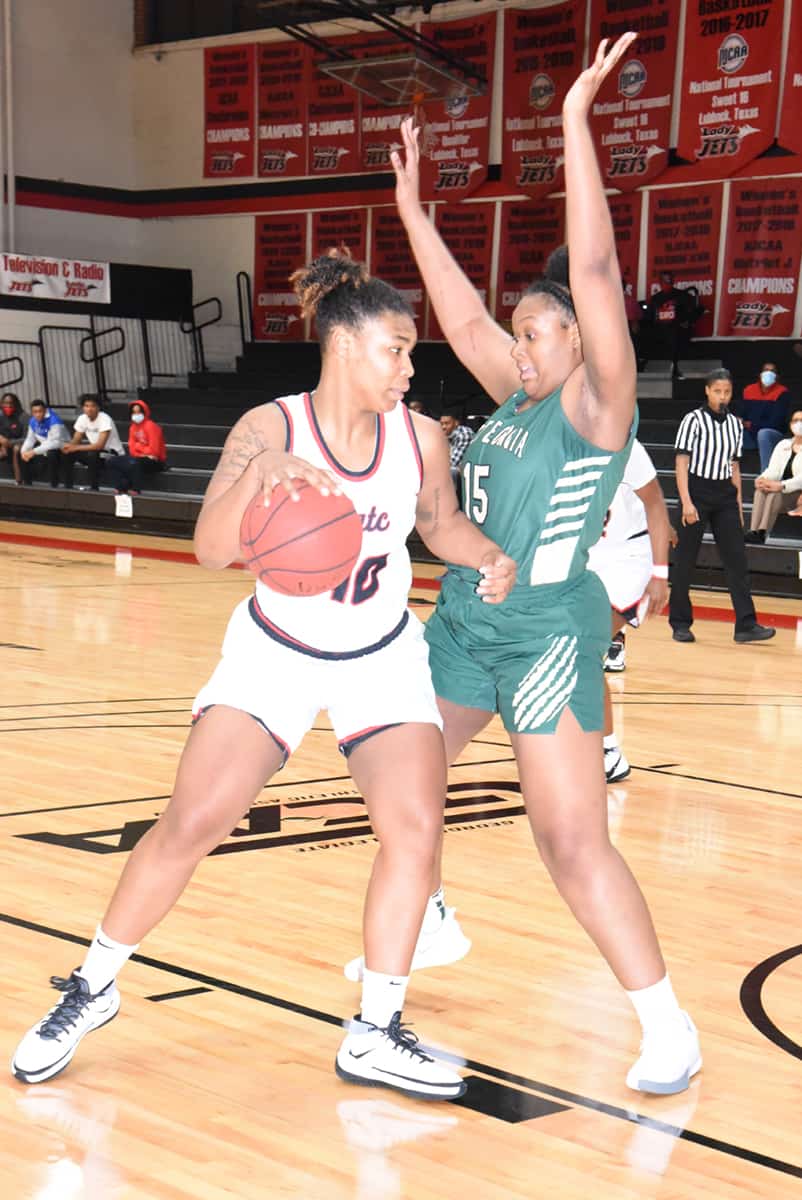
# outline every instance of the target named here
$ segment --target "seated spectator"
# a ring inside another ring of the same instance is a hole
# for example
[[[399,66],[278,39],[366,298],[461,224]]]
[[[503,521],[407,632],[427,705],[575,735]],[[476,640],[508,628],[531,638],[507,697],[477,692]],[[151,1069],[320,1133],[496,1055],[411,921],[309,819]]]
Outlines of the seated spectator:
[[[414,396],[408,400],[407,405],[410,410],[418,413],[429,418],[431,417],[431,413],[421,400],[417,397]]]
[[[47,474],[51,487],[58,487],[61,449],[68,439],[68,434],[62,419],[40,400],[34,400],[31,405],[31,415],[28,425],[28,431],[18,453],[22,482],[27,485],[31,485],[35,475]]]
[[[7,459],[17,485],[22,483],[19,456],[19,451],[25,439],[28,429],[28,415],[23,411],[16,393],[6,392],[0,400],[0,459]]]
[[[462,459],[468,446],[473,438],[473,431],[467,426],[460,423],[457,414],[452,411],[445,411],[440,418],[440,425],[449,443],[450,455],[450,465],[452,474],[458,471]]]
[[[763,543],[772,529],[779,513],[784,512],[800,515],[797,509],[802,508],[802,409],[792,415],[790,426],[792,437],[781,440],[775,447],[765,471],[756,479],[750,527],[750,532],[744,536],[747,543]]]
[[[164,470],[166,463],[166,449],[162,428],[151,417],[150,409],[146,402],[140,400],[129,403],[131,421],[128,438],[128,453],[108,459],[107,474],[110,482],[117,492],[139,494],[142,490],[143,482]]]
[[[64,488],[71,489],[74,484],[74,466],[80,462],[87,466],[89,473],[89,487],[94,491],[98,491],[101,472],[105,462],[109,457],[123,454],[123,448],[115,423],[109,415],[101,411],[97,398],[90,396],[83,396],[82,411],[75,422],[72,440],[61,447]]]
[[[789,391],[778,379],[778,371],[774,362],[767,362],[762,365],[758,381],[748,385],[743,392],[741,415],[744,428],[743,449],[759,450],[761,471],[765,473],[775,446],[784,438],[791,399]]]

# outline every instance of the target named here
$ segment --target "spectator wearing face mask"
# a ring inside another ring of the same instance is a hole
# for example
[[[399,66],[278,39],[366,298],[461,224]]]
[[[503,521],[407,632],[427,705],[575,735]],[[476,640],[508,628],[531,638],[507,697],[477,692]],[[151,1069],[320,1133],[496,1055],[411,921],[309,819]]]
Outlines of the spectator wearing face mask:
[[[759,450],[761,471],[765,472],[775,446],[784,438],[791,396],[787,388],[779,382],[777,365],[772,362],[765,362],[761,368],[758,380],[748,385],[743,392],[741,415],[744,428],[743,443],[744,449]]]
[[[107,475],[112,486],[120,493],[140,493],[144,483],[165,469],[166,463],[166,446],[161,426],[152,419],[150,408],[144,400],[130,402],[130,423],[128,439],[128,453],[111,460],[107,467]]]
[[[750,528],[745,540],[751,543],[763,543],[772,529],[779,513],[795,510],[802,499],[802,410],[797,410],[792,415],[790,425],[792,437],[780,440],[774,449],[767,467],[756,480]]]
[[[727,369],[719,368],[710,373],[705,381],[706,403],[687,414],[681,421],[675,442],[677,487],[681,503],[681,519],[672,575],[669,615],[675,641],[689,643],[697,640],[692,632],[693,612],[689,594],[691,573],[695,565],[705,528],[709,523],[720,555],[735,614],[734,641],[741,643],[762,641],[774,637],[776,629],[758,624],[752,598],[744,540],[740,470],[739,461],[742,451],[742,422],[729,411],[732,394],[732,377]]]
[[[28,429],[28,416],[22,409],[18,398],[14,393],[6,392],[0,400],[0,459],[6,459],[11,467],[16,483],[21,484],[22,480],[19,456],[19,451],[25,439]]]

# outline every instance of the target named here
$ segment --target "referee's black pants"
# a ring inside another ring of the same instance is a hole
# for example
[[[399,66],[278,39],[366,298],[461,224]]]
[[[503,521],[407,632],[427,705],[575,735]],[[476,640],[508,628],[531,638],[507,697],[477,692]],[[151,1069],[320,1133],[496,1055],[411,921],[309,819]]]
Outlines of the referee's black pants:
[[[743,530],[738,505],[736,488],[730,480],[709,480],[690,474],[688,482],[690,497],[699,514],[699,520],[690,526],[680,523],[677,530],[679,541],[673,555],[669,617],[672,628],[689,627],[693,621],[693,612],[689,594],[690,579],[706,527],[709,522],[721,559],[735,614],[735,632],[742,632],[756,625],[756,615],[751,593]]]

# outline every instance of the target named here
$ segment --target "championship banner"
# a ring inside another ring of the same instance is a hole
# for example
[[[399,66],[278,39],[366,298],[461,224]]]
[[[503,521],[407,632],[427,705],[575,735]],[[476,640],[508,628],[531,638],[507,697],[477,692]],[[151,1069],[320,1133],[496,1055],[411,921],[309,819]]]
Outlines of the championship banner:
[[[304,340],[304,322],[300,315],[297,298],[291,289],[289,276],[306,262],[306,213],[255,217],[254,298],[254,339],[259,340]]]
[[[485,94],[446,101],[438,100],[415,106],[415,113],[419,127],[421,197],[425,200],[459,201],[477,189],[486,179],[489,159],[490,123],[496,22],[496,14],[486,16],[425,26],[424,33],[446,50],[469,63],[489,80]]]
[[[38,300],[65,301],[80,301],[96,304],[108,304],[111,300],[109,263],[47,258],[3,252],[0,256],[0,295],[25,296]]]
[[[535,202],[502,204],[500,251],[498,264],[496,317],[499,322],[508,322],[523,293],[531,282],[541,276],[548,255],[564,241],[565,211],[564,199],[550,199]]]
[[[255,45],[205,48],[204,55],[205,88],[204,153],[204,178],[221,178],[246,177],[254,175],[255,79]]]
[[[307,96],[308,136],[308,153],[307,174],[314,177],[353,174],[359,172],[359,92],[319,70],[317,64],[333,56],[312,51],[310,55],[311,65]],[[338,49],[348,46],[351,38],[330,39],[329,45]]]
[[[802,252],[802,180],[774,181],[753,181],[731,185],[718,329],[718,336],[761,337],[791,337],[794,333],[794,317]]]
[[[533,195],[542,195],[564,188],[562,120],[562,103],[566,93],[581,69],[585,19],[585,0],[569,0],[569,2],[534,10],[509,10],[504,15],[505,28],[502,145],[502,178],[511,188]]]
[[[620,0],[591,0],[590,45],[592,54],[602,38],[616,39],[631,29],[640,35],[613,74],[605,81],[592,107],[591,120],[595,142],[598,147],[602,176],[606,186],[629,190],[651,182],[665,170],[668,160],[676,52],[676,32],[679,27],[681,0],[640,0],[635,10],[622,5]]]
[[[695,325],[695,336],[710,336],[713,330],[718,248],[722,206],[722,186],[718,183],[660,189],[649,193],[649,230],[647,252],[647,299],[660,290],[664,273],[672,273],[678,288],[693,287],[705,311]]]
[[[643,198],[641,193],[630,192],[619,195],[612,195],[607,198],[613,226],[616,246],[625,293],[633,299],[638,299],[637,290],[642,202]]]
[[[372,226],[370,268],[371,274],[396,287],[414,310],[417,330],[420,337],[423,328],[424,308],[424,293],[423,284],[410,248],[406,232],[399,216],[394,208],[374,208],[372,214]]]
[[[495,204],[490,202],[453,206],[437,206],[435,217],[435,226],[457,262],[479,293],[483,303],[487,307],[491,264]],[[426,337],[430,340],[443,340],[444,336],[430,304]]]
[[[687,6],[684,57],[677,152],[680,157],[698,165],[700,174],[718,178],[731,177],[773,143],[778,100],[784,0],[759,0],[752,7],[741,6],[738,0],[701,0]]]
[[[800,116],[802,109],[802,0],[790,0],[792,6],[790,31],[785,76],[781,121],[778,140],[781,146],[798,154],[802,154],[802,120]]]
[[[367,221],[367,209],[354,209],[350,210],[320,211],[313,213],[312,226],[312,257],[323,255],[332,247],[346,246],[356,261],[365,262],[367,257],[366,237]]]
[[[258,80],[257,175],[270,178],[307,175],[306,96],[309,67],[309,53],[305,45],[294,40],[262,43],[257,47],[257,76]]]
[[[400,131],[401,120],[413,114],[413,103],[411,99],[391,107],[363,93],[360,98],[360,142],[358,171],[363,172],[391,172],[390,153],[393,149],[400,150],[402,146]],[[353,56],[357,58],[392,57],[399,54],[399,41],[397,36],[390,32],[373,34],[363,34],[354,36]]]

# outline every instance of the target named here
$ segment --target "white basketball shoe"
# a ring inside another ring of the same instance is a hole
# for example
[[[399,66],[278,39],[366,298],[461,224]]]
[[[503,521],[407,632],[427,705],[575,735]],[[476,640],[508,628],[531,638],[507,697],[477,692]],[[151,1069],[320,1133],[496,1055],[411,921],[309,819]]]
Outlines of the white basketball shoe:
[[[40,1083],[60,1073],[70,1062],[82,1038],[90,1032],[103,1026],[116,1016],[120,1006],[120,996],[114,981],[96,995],[91,994],[87,983],[76,970],[69,978],[51,977],[51,985],[64,995],[42,1020],[27,1032],[17,1047],[11,1066],[14,1077],[28,1084]]]
[[[631,1089],[654,1094],[667,1095],[681,1092],[688,1088],[690,1080],[701,1068],[702,1061],[697,1030],[687,1013],[683,1011],[670,1025],[663,1024],[646,1033],[642,1039],[640,1056],[628,1073],[626,1083]]]
[[[385,1030],[355,1017],[336,1057],[335,1069],[338,1076],[345,1081],[366,1086],[378,1086],[390,1088],[419,1099],[456,1099],[465,1093],[467,1086],[461,1076],[420,1049],[417,1038],[408,1027],[401,1024],[401,1012],[396,1012]]]
[[[456,908],[446,906],[443,919],[434,931],[428,932],[421,930],[417,943],[410,970],[418,970],[447,965],[458,961],[467,955],[471,948],[472,942],[463,932],[455,916]],[[363,977],[364,961],[363,955],[349,961],[344,968],[344,976],[352,982],[361,982]]]

